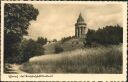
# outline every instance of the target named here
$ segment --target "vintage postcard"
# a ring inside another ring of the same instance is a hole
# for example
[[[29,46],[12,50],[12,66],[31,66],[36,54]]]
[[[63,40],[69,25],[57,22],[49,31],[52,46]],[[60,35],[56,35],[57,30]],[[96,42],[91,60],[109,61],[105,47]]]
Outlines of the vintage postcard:
[[[4,81],[90,81],[88,82],[95,81],[126,81],[127,69],[127,3],[122,1],[123,2],[113,1],[114,2],[94,1],[50,1],[2,1],[1,6],[1,80]]]

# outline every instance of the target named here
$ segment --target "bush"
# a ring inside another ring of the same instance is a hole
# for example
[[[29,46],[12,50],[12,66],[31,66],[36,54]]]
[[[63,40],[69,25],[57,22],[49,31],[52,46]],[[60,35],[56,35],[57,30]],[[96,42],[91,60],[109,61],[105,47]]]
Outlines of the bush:
[[[32,57],[42,55],[44,54],[44,49],[42,45],[42,44],[39,43],[31,39],[27,40],[24,40],[20,43],[15,43],[15,45],[13,45],[11,49],[12,49],[13,54],[10,58],[8,54],[8,57],[5,57],[6,59],[5,63],[9,63],[7,62],[12,63],[16,63],[20,64],[26,62]]]
[[[11,49],[8,52],[4,52],[9,55],[4,55],[4,63],[16,63],[19,62],[19,58],[18,57],[21,53],[22,50],[21,50],[20,43],[15,43],[15,44],[13,44],[13,46],[9,47],[8,49]],[[7,48],[6,49],[7,49]]]
[[[55,40],[54,38],[52,42],[57,42],[56,38]]]
[[[37,56],[45,54],[44,53],[44,49],[42,45],[43,44],[40,44],[35,41],[31,39],[29,40],[27,42],[27,40],[23,42],[22,43],[22,50],[23,60],[22,61],[24,62],[30,60],[28,59],[34,56]]]
[[[40,44],[35,41],[31,39],[29,40],[23,40],[21,44],[17,44],[14,46],[13,46],[15,50],[16,53],[14,53],[13,58],[14,59],[11,58],[7,60],[10,60],[9,64],[10,63],[16,63],[20,64],[26,62],[32,57],[42,55],[44,54],[44,49],[42,45],[43,44]]]
[[[62,47],[58,45],[56,45],[55,48],[55,53],[59,53],[64,51]]]
[[[38,36],[37,43],[44,45],[47,43],[47,38],[39,37]]]

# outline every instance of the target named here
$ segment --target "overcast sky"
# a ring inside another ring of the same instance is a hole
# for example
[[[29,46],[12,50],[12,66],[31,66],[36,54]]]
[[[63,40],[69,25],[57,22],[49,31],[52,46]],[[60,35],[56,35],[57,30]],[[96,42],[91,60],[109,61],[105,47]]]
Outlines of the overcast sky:
[[[57,39],[58,40],[62,38],[62,37],[73,36],[75,33],[75,26],[74,26],[78,17],[80,12],[81,12],[82,15],[84,19],[86,24],[87,24],[87,28],[94,29],[102,28],[103,27],[107,25],[114,25],[118,24],[122,26],[123,20],[123,18],[122,5],[118,4],[78,4],[80,5],[76,4],[51,4],[53,5],[45,4],[34,4],[34,7],[38,9],[39,10],[39,14],[36,21],[31,21],[31,24],[28,30],[29,36],[28,36],[29,38],[38,39],[36,38],[40,36],[42,37],[46,37],[51,40],[53,39]]]

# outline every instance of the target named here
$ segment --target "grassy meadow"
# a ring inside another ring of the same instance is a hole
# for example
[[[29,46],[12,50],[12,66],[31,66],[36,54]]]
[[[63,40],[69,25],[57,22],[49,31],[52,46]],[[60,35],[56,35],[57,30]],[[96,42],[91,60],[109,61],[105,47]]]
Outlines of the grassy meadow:
[[[20,70],[21,70],[28,73],[113,73],[122,73],[122,45],[111,45],[107,46],[102,46],[91,48],[77,49],[72,51],[68,51],[57,54],[53,54],[38,56],[32,58],[27,62],[21,65]]]

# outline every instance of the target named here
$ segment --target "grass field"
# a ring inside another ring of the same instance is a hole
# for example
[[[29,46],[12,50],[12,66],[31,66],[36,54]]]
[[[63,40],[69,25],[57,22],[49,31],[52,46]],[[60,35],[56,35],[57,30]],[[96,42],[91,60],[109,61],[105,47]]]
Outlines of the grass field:
[[[59,54],[52,54],[40,56],[34,57],[29,60],[30,61],[21,65],[20,70],[21,70],[28,73],[122,73],[122,45],[114,45],[112,46],[106,46],[108,47],[103,46],[92,48],[78,49],[71,51],[64,52]]]

